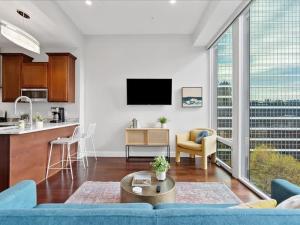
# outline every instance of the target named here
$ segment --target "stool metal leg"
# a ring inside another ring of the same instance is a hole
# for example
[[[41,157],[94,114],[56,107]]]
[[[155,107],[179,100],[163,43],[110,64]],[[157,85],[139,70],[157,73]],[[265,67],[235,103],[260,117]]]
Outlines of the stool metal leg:
[[[97,160],[97,157],[95,148],[94,141],[93,137],[89,138],[91,139],[93,149],[95,160]]]
[[[48,177],[49,169],[51,161],[52,154],[53,144],[51,143],[49,155],[48,160],[47,168],[46,175],[46,180]]]
[[[62,168],[64,168],[64,163],[65,159],[64,155],[65,157],[65,146],[66,145],[62,144],[62,155],[61,160],[62,164]]]
[[[71,173],[71,177],[73,181],[73,173],[72,164],[71,157],[70,148],[70,144],[68,144],[67,147],[67,154],[69,166]]]
[[[84,168],[86,168],[85,161],[85,156],[83,155],[84,153],[84,149],[83,149],[81,144],[79,140],[78,144],[77,155],[79,151],[79,156],[83,164]]]

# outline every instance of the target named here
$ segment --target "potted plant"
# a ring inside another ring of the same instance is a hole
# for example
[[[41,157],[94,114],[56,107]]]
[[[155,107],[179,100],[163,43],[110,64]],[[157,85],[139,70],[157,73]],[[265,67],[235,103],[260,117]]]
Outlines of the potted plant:
[[[170,165],[168,161],[166,160],[164,156],[157,156],[151,164],[152,167],[156,174],[156,178],[160,181],[162,181],[166,179],[166,173],[170,167]]]
[[[161,128],[166,128],[166,124],[168,121],[169,120],[165,117],[161,117],[158,119],[158,123],[159,121],[161,125]]]
[[[37,129],[38,128],[42,128],[43,126],[44,118],[38,113],[34,116],[34,120],[36,124]]]

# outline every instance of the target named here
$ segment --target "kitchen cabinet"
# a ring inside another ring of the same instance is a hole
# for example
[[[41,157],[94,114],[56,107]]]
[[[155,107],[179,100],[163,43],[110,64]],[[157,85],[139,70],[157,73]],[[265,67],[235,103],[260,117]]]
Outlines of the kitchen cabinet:
[[[48,68],[48,102],[75,102],[75,63],[76,57],[69,53],[47,53],[49,57]]]
[[[21,80],[21,76],[22,66],[23,63],[32,62],[33,58],[21,53],[1,53],[2,57],[2,101],[5,102],[13,102],[19,95],[20,97]]]
[[[30,63],[24,63],[22,64],[21,83],[21,88],[47,88],[47,67],[48,63],[42,62],[32,62]]]

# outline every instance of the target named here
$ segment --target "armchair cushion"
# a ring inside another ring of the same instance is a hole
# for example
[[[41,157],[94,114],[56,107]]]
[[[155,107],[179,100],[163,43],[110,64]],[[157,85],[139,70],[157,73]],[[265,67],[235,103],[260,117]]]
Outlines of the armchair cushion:
[[[202,129],[195,129],[190,131],[190,141],[194,141],[195,143],[197,136],[198,136],[200,132],[205,131],[209,132],[208,133],[208,136],[212,135],[212,132],[211,131],[204,128]]]
[[[176,144],[180,147],[187,149],[194,150],[198,151],[202,149],[202,145],[200,144],[198,144],[193,141],[181,141],[183,142],[179,142]]]
[[[195,143],[200,144],[201,144],[201,142],[203,138],[208,136],[208,134],[209,136],[208,131],[204,130],[205,131],[200,131],[197,136],[195,140]]]

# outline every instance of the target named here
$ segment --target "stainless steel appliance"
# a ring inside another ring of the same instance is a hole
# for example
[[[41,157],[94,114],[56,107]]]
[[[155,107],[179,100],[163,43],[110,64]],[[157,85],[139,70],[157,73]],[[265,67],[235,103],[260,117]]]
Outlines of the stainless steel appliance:
[[[25,96],[30,98],[32,101],[33,102],[48,102],[48,89],[21,89],[21,96]]]
[[[51,110],[53,118],[50,122],[51,123],[58,123],[65,122],[65,112],[63,107],[51,107]]]

